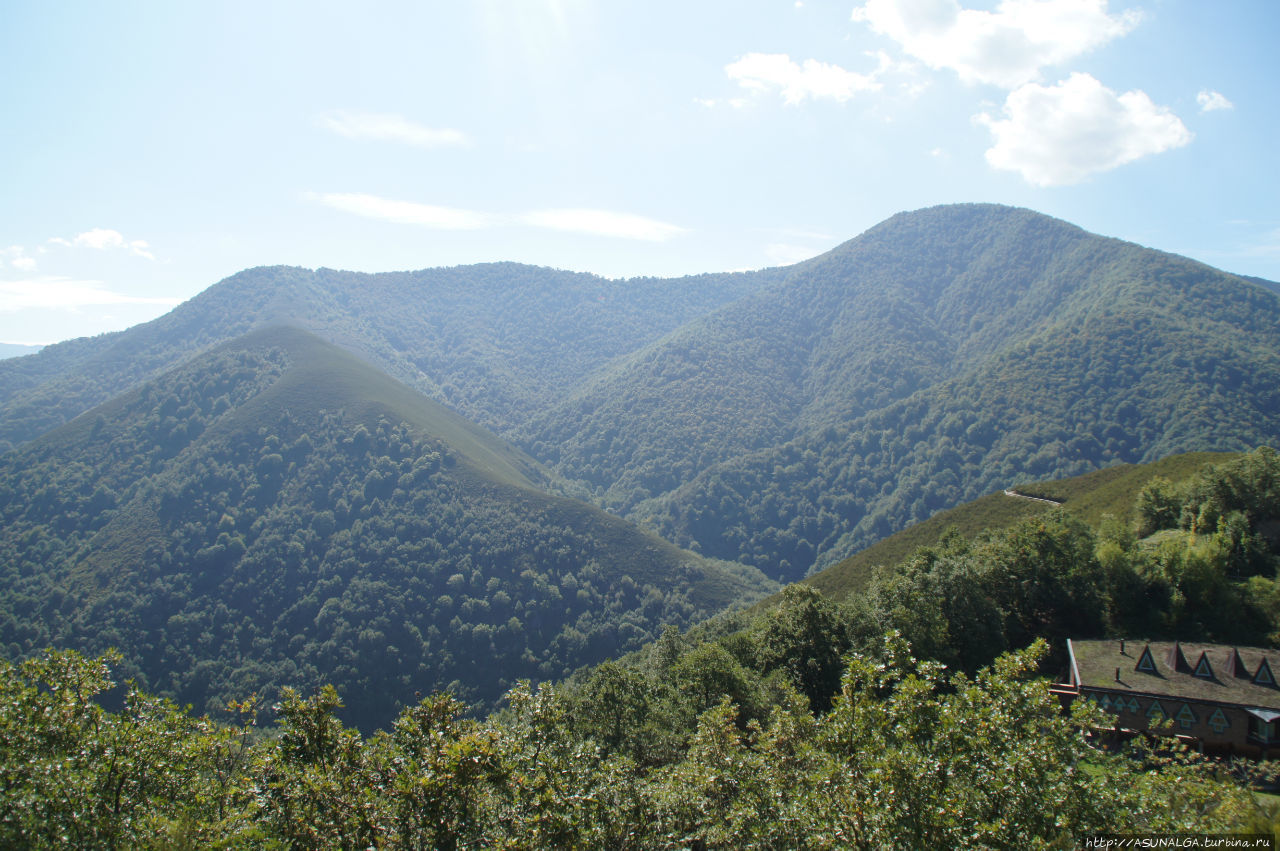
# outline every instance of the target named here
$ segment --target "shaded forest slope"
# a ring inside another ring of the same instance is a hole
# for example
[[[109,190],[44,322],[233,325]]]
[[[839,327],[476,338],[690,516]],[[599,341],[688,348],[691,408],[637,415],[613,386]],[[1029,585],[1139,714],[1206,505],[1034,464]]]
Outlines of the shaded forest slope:
[[[115,335],[51,346],[36,355],[0,362],[0,448],[20,444],[217,343],[283,319],[309,329],[505,439],[545,465],[552,489],[581,496],[707,556],[750,564],[783,581],[800,578],[941,510],[1023,481],[1063,477],[1188,451],[1239,451],[1280,440],[1280,296],[1264,284],[1096,234],[1027,210],[974,203],[902,213],[820,257],[791,267],[747,273],[623,281],[506,263],[373,275],[280,267],[249,270],[217,285],[152,323]]]
[[[1189,450],[1246,450],[1280,435],[1280,297],[1261,286],[1195,262],[1094,235],[1034,212],[990,205],[959,205],[901,214],[827,254],[793,268],[786,281],[695,321],[600,374],[578,395],[538,422],[527,449],[558,472],[593,488],[603,503],[707,554],[756,565],[783,579],[795,579],[943,509],[1017,482],[1074,475],[1116,463],[1135,463]]]
[[[642,645],[665,623],[687,624],[771,589],[758,572],[697,557],[582,502],[549,496],[535,486],[543,475],[537,462],[458,415],[303,330],[281,327],[259,331],[206,353],[0,458],[0,641],[14,659],[51,644],[95,652],[114,645],[124,652],[129,672],[149,686],[203,709],[217,709],[233,696],[290,685],[340,684],[348,698],[348,718],[365,726],[384,723],[418,691],[448,687],[465,699],[487,705],[520,677],[550,678]]]

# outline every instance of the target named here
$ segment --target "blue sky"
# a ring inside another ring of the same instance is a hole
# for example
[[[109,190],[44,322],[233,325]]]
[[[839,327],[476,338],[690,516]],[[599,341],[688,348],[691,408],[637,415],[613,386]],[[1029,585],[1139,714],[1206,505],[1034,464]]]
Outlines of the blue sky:
[[[899,211],[950,202],[987,201],[1031,207],[1096,232],[1191,256],[1230,271],[1280,280],[1279,60],[1280,4],[1270,0],[1002,0],[701,0],[484,0],[402,3],[52,3],[11,0],[0,8],[0,342],[43,343],[119,329],[152,318],[241,268],[273,264],[379,271],[510,260],[624,277],[756,268],[793,262],[829,249]]]

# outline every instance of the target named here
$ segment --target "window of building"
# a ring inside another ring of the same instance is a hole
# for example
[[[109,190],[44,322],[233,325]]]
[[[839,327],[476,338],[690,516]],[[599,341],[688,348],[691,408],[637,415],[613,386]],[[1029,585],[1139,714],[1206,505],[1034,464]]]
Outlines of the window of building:
[[[1146,646],[1135,667],[1135,670],[1146,673],[1156,673],[1156,667],[1149,646]]]
[[[1276,717],[1280,717],[1280,713],[1250,710],[1249,725],[1249,739],[1262,744],[1269,744],[1280,743],[1280,738],[1277,737]]]
[[[1275,686],[1275,680],[1268,662],[1264,657],[1253,678],[1253,682],[1260,685]]]
[[[1176,718],[1182,728],[1187,730],[1191,729],[1197,721],[1197,717],[1189,705],[1184,703],[1178,712]]]
[[[1207,723],[1213,729],[1215,733],[1221,735],[1231,726],[1229,720],[1223,711],[1219,708],[1211,715]]]

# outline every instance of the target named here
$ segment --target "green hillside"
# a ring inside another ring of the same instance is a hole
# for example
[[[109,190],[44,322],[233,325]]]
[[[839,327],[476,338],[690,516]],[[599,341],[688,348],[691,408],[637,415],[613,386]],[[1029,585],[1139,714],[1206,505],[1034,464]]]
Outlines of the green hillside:
[[[1092,234],[1033,212],[989,205],[961,205],[901,214],[824,256],[794,267],[785,283],[721,309],[637,353],[544,419],[528,449],[565,477],[582,481],[611,507],[702,553],[755,565],[781,579],[799,578],[942,510],[1014,483],[1075,475],[1120,463],[1139,463],[1186,451],[1239,451],[1276,440],[1280,427],[1280,298],[1265,288],[1194,262]]]
[[[568,395],[586,375],[708,311],[768,285],[781,276],[780,270],[661,279],[608,280],[597,276],[511,263],[490,264],[377,274],[264,266],[234,274],[158,319],[126,331],[51,345],[33,357],[0,362],[0,449],[25,442],[200,352],[252,330],[284,322],[304,327],[375,364],[385,372],[506,437],[514,436],[529,417]]]
[[[8,790],[0,840],[14,846],[179,846],[654,848],[681,847],[845,848],[1070,847],[1100,831],[1275,833],[1280,810],[1255,788],[1274,781],[1269,765],[1234,759],[1230,769],[1167,736],[1098,737],[1115,724],[1114,711],[1082,699],[1066,714],[1044,675],[1063,670],[1067,637],[1167,637],[1239,647],[1275,646],[1280,620],[1280,455],[1266,447],[1235,457],[1186,456],[1037,486],[1091,512],[1121,508],[1138,487],[1133,509],[1146,538],[1115,522],[1095,529],[1058,507],[967,538],[952,533],[875,576],[867,592],[844,604],[797,583],[755,613],[738,613],[684,634],[672,628],[643,650],[554,684],[517,684],[498,713],[476,719],[449,695],[426,695],[372,737],[345,727],[337,715],[345,695],[328,686],[304,695],[287,689],[273,708],[278,727],[258,736],[253,723],[264,707],[254,696],[236,702],[238,725],[197,718],[133,688],[123,705],[110,699],[116,659],[56,651],[0,668],[0,772]]]
[[[1241,451],[1280,440],[1280,297],[1268,285],[1100,235],[1028,210],[972,203],[901,213],[820,257],[787,268],[673,279],[607,280],[596,276],[504,263],[375,275],[278,267],[247,270],[216,285],[158,320],[118,334],[50,346],[35,356],[0,361],[0,448],[23,445],[80,413],[246,332],[286,320],[310,331],[518,447],[546,468],[538,482],[592,502],[703,556],[754,566],[776,580],[796,581],[938,512],[1018,483],[1062,478],[1191,451]],[[501,479],[536,469],[503,451],[479,465]]]
[[[302,330],[280,327],[259,331],[207,353],[0,458],[0,643],[12,659],[53,644],[96,652],[115,645],[125,654],[127,670],[151,688],[211,711],[251,692],[332,682],[348,696],[348,719],[368,727],[387,721],[415,692],[449,688],[466,700],[488,705],[521,676],[544,680],[642,645],[665,623],[687,624],[770,589],[757,572],[696,557],[597,509],[538,489],[542,468],[522,453],[347,353]]]
[[[876,543],[802,581],[835,599],[846,599],[865,589],[876,567],[896,565],[918,549],[936,546],[946,533],[952,529],[969,539],[986,530],[1006,529],[1027,518],[1044,515],[1055,510],[1054,504],[1008,495],[1002,490],[937,514]],[[1178,485],[1211,464],[1217,464],[1239,457],[1233,453],[1185,453],[1145,464],[1119,465],[1072,478],[1019,485],[1013,493],[1059,502],[1062,509],[1094,528],[1101,528],[1108,517],[1128,526],[1134,522],[1133,509],[1142,488],[1154,477],[1160,476]]]

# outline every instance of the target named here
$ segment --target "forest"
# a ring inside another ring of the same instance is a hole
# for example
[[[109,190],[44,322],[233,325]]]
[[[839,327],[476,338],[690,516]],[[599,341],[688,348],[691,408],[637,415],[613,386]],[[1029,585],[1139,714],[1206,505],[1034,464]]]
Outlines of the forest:
[[[51,346],[31,357],[0,361],[0,448],[15,447],[214,346],[283,321],[307,329],[511,443],[545,467],[548,487],[628,518],[686,549],[755,567],[776,581],[796,581],[939,511],[1004,487],[1192,451],[1244,451],[1276,440],[1280,412],[1280,299],[1274,288],[1182,258],[1095,235],[1030,210],[966,203],[899,214],[818,258],[788,267],[732,274],[619,281],[507,263],[375,275],[278,267],[247,270],[212,287],[166,316],[124,333]]]
[[[812,261],[754,272],[624,281],[508,263],[377,274],[275,266],[242,271],[151,323],[0,362],[0,846],[23,847],[611,847],[1067,847],[1090,831],[1275,830],[1277,807],[1251,790],[1271,768],[1204,762],[1166,742],[1134,741],[1132,753],[1097,749],[1092,734],[1108,720],[1083,707],[1064,717],[1047,684],[1061,675],[1066,638],[1117,637],[1280,645],[1280,460],[1280,297],[1275,286],[1094,234],[1027,210],[975,203],[902,213]],[[1060,508],[1002,496],[1006,489],[1053,498]]]
[[[50,646],[121,650],[126,672],[151,690],[211,712],[252,691],[334,683],[349,695],[343,719],[367,729],[387,724],[420,688],[447,689],[470,706],[488,707],[520,678],[555,679],[656,638],[663,624],[685,626],[777,588],[752,570],[702,559],[583,503],[549,495],[535,486],[536,465],[495,439],[309,334],[280,329],[251,336],[157,380],[0,461],[0,644],[14,660]]]
[[[200,717],[115,679],[119,654],[90,658],[64,650],[5,665],[0,681],[0,773],[6,788],[0,842],[28,847],[418,847],[801,848],[1064,847],[1096,832],[1276,832],[1280,809],[1248,788],[1270,776],[1269,766],[1213,763],[1164,742],[1136,738],[1121,750],[1097,747],[1084,732],[1110,726],[1101,709],[1081,700],[1067,716],[1049,691],[1064,638],[1116,635],[1274,643],[1280,616],[1275,586],[1280,512],[1280,456],[1265,448],[1205,470],[1179,487],[1154,477],[1137,496],[1134,525],[1094,530],[1059,511],[967,540],[955,532],[874,579],[870,593],[846,605],[799,584],[756,612],[721,616],[684,633],[672,626],[647,647],[558,683],[516,682],[494,714],[477,718],[449,694],[426,695],[372,735],[345,726],[337,715],[344,696],[328,684],[305,694],[287,687],[269,707],[263,694],[229,700],[235,722]]]

